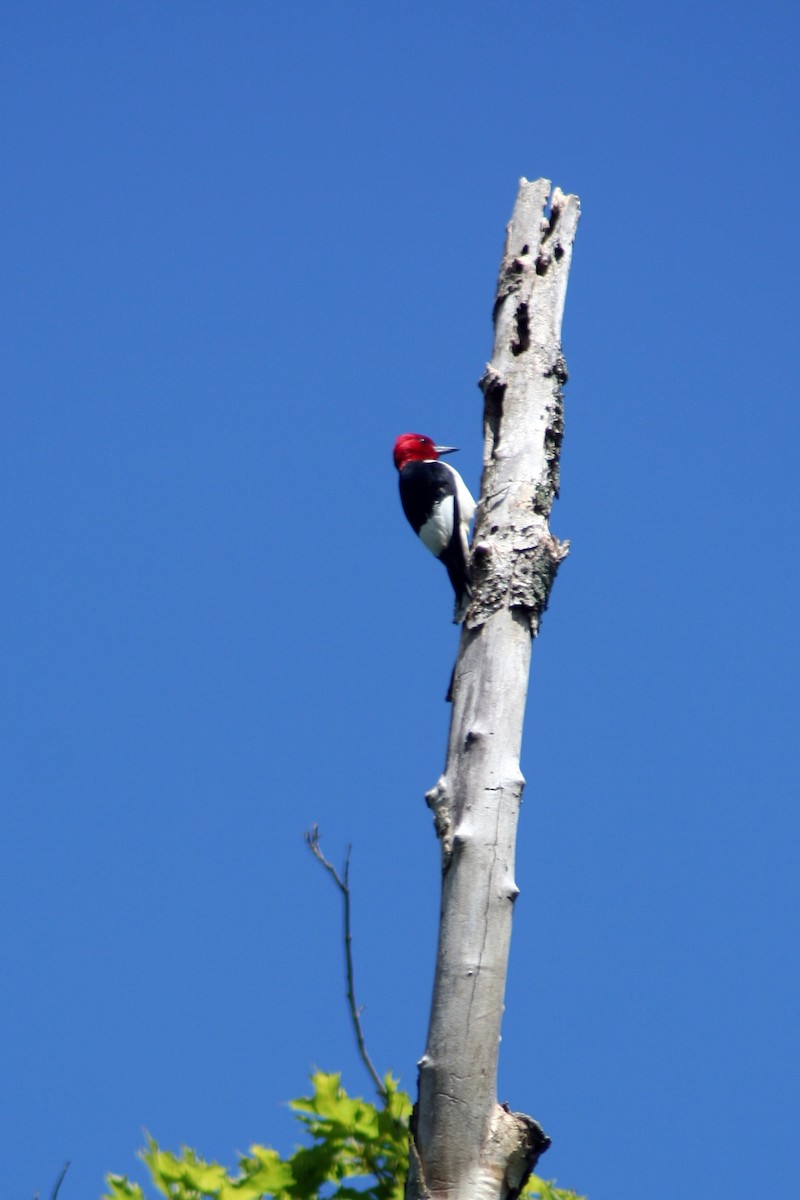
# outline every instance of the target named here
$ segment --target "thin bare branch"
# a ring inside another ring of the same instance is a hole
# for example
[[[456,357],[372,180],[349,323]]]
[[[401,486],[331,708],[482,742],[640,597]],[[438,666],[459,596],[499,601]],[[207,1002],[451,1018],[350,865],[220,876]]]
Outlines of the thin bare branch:
[[[51,1196],[51,1200],[57,1200],[58,1193],[70,1165],[70,1160],[66,1161],[54,1186]]]
[[[50,1200],[57,1200],[58,1193],[68,1170],[70,1166],[70,1162],[69,1160],[64,1163],[51,1193]],[[39,1200],[40,1195],[38,1191],[34,1195],[34,1200]]]
[[[356,1003],[352,947],[351,918],[351,895],[349,881],[349,870],[351,846],[347,847],[343,870],[341,875],[329,860],[323,855],[319,842],[319,827],[314,825],[303,835],[308,848],[332,878],[342,894],[343,898],[345,957],[348,1007],[361,1060],[372,1079],[377,1091],[386,1103],[389,1098],[386,1089],[367,1051],[360,1018],[363,1011]]]

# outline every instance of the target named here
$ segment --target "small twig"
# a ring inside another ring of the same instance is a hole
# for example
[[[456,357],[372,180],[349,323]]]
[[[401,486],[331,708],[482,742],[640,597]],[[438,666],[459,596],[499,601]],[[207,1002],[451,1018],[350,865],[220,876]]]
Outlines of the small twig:
[[[387,1103],[389,1098],[386,1088],[368,1054],[360,1020],[362,1010],[357,1006],[355,997],[350,908],[349,866],[351,847],[347,848],[342,874],[324,857],[319,844],[319,828],[315,824],[304,835],[306,843],[314,856],[329,873],[343,895],[347,998],[349,1010],[361,1059],[372,1079],[379,1094]]]
[[[57,1196],[62,1183],[70,1165],[70,1161],[69,1160],[64,1163],[51,1195],[51,1200],[57,1200]]]
[[[69,1160],[65,1162],[57,1179],[51,1194],[50,1200],[57,1200],[57,1196],[70,1164]],[[34,1195],[34,1200],[39,1200],[39,1193],[38,1190]]]

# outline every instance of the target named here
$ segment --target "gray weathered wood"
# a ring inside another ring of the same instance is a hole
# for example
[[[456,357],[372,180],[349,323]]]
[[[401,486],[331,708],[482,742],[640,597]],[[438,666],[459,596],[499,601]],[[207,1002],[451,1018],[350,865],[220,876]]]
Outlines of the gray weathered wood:
[[[531,649],[557,568],[569,548],[551,536],[547,521],[558,486],[559,454],[563,428],[562,387],[567,377],[559,339],[571,254],[580,212],[579,199],[554,189],[546,215],[550,182],[522,180],[508,232],[495,301],[495,350],[481,382],[484,395],[484,470],[473,545],[474,593],[463,628],[453,682],[451,724],[445,772],[428,795],[442,849],[443,891],[437,962],[427,1046],[419,1065],[419,1096],[413,1124],[408,1200],[513,1200],[549,1140],[533,1119],[498,1106],[496,1091],[498,1052],[514,901],[518,892],[513,873],[518,812],[524,783],[519,762]]]

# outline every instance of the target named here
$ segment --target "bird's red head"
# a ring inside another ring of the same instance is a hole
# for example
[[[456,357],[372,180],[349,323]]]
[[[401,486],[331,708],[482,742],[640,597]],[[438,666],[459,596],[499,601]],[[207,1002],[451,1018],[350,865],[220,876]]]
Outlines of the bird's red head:
[[[408,463],[414,461],[435,461],[442,455],[453,452],[458,448],[436,445],[432,439],[426,436],[413,433],[406,433],[398,437],[395,442],[393,455],[395,466],[399,472]]]

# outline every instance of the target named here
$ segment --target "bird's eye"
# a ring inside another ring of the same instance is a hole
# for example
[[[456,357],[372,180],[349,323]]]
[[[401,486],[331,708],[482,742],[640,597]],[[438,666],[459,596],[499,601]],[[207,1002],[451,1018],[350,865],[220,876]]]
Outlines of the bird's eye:
[[[420,444],[425,444],[427,440],[427,438],[423,436],[420,436],[418,440],[419,440]]]

